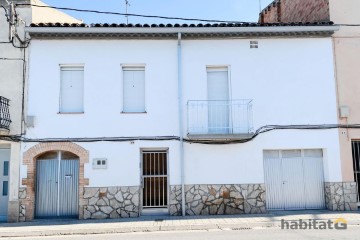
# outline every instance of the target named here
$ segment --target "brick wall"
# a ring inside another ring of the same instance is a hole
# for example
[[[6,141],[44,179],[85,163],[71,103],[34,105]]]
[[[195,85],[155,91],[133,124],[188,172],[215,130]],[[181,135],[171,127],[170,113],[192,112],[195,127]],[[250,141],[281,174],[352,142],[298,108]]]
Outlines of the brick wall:
[[[272,3],[265,9],[261,12],[259,22],[264,23],[285,22],[283,23],[292,22],[313,22],[330,21],[329,4],[329,0],[277,0]]]

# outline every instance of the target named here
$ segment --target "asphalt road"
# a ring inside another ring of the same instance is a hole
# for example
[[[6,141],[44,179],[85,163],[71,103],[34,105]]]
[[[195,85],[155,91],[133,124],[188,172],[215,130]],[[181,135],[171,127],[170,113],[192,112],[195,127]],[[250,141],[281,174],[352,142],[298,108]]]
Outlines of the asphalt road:
[[[157,240],[188,240],[192,239],[199,240],[216,240],[220,239],[233,240],[253,240],[257,239],[266,240],[300,240],[307,239],[315,240],[322,239],[326,240],[339,239],[353,240],[360,239],[360,227],[350,227],[346,230],[291,230],[269,229],[236,230],[222,230],[200,231],[157,232],[137,233],[111,234],[101,235],[103,234],[95,235],[72,235],[45,237],[9,238],[4,238],[2,239],[23,240],[80,240],[115,240],[120,239],[139,240],[143,239],[150,240],[156,239]]]

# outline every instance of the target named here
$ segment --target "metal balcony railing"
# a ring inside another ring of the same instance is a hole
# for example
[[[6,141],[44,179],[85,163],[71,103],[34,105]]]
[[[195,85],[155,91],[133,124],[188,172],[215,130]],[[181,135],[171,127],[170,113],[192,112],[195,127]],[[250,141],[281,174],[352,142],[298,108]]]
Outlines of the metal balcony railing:
[[[190,100],[187,105],[188,122],[187,123],[189,135],[232,135],[251,134],[253,129],[252,108],[252,100],[228,100],[224,101],[220,100]]]
[[[9,105],[9,99],[8,99],[4,97],[0,96],[0,129],[4,129],[9,130],[10,128],[11,118],[10,120]]]

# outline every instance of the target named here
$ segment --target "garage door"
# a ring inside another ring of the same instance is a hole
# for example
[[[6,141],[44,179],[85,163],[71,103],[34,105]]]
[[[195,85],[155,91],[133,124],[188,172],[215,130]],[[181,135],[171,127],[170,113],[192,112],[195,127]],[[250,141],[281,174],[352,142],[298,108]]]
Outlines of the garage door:
[[[264,151],[264,167],[266,191],[267,209],[272,210],[322,209],[325,208],[324,189],[323,162],[323,157],[322,150],[287,150],[279,151]]]

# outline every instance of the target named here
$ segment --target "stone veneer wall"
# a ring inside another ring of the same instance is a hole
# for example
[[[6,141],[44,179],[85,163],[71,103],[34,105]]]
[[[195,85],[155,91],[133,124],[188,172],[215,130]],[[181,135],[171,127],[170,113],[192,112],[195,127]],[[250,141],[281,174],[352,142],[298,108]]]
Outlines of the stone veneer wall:
[[[232,214],[255,213],[266,213],[265,194],[265,188],[264,184],[235,184],[231,185],[185,185],[186,209],[186,215],[213,215]],[[181,214],[181,186],[170,186],[170,215],[176,216]]]
[[[84,209],[83,207],[84,215],[84,219],[95,219],[116,218],[139,217],[139,210],[140,200],[139,193],[140,189],[137,185],[137,187],[112,187],[92,188],[86,187],[84,190]]]
[[[25,187],[20,187],[19,190],[19,220],[20,222],[24,222],[27,220],[25,219],[26,209],[25,204],[22,202],[26,199],[27,195],[27,192]]]
[[[357,187],[355,182],[326,182],[325,185],[325,197],[327,210],[328,209],[332,211],[354,211],[358,210],[357,203]]]

